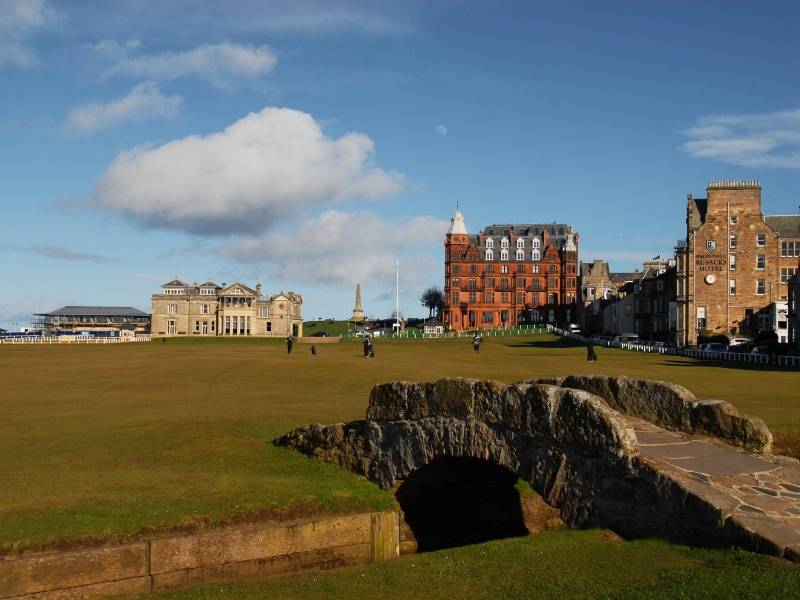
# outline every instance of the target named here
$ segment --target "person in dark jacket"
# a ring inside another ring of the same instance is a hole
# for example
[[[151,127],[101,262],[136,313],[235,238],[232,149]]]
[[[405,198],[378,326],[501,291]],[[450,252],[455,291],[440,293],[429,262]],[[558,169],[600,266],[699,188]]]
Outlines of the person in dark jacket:
[[[310,349],[312,356],[316,356],[317,354],[317,350],[315,344],[312,344]]]
[[[472,340],[472,344],[473,350],[478,354],[480,350],[480,346],[482,342],[482,337],[478,334],[476,333],[473,338]]]
[[[587,343],[587,362],[594,362],[597,360],[597,356],[593,346],[593,342],[589,341]]]
[[[287,353],[291,355],[293,344],[293,338],[290,334],[286,339],[287,347]]]
[[[370,353],[371,344],[370,341],[369,336],[365,335],[364,337],[363,344],[363,348],[364,358],[369,357]]]

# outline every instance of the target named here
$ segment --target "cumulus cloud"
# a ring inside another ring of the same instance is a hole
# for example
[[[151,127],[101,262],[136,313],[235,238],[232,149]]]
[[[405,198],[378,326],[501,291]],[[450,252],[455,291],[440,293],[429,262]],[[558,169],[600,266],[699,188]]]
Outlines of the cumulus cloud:
[[[89,253],[76,252],[65,246],[55,245],[0,245],[0,249],[16,252],[20,252],[58,260],[96,262],[108,262],[112,259],[102,255]]]
[[[297,110],[268,107],[259,112],[250,114],[221,131],[204,136],[194,135],[155,147],[139,147],[119,154],[98,181],[92,193],[92,203],[126,215],[147,227],[207,234],[225,234],[263,231],[279,219],[299,214],[309,207],[345,199],[374,199],[397,192],[403,187],[402,174],[382,170],[373,164],[373,141],[361,133],[348,133],[336,139],[326,136],[311,115]]]
[[[179,95],[168,96],[161,93],[156,83],[151,82],[137,85],[126,95],[106,103],[94,102],[78,106],[72,109],[68,117],[66,127],[67,132],[78,135],[89,135],[99,130],[105,129],[126,122],[138,122],[160,118],[171,118],[176,116],[182,107],[183,101]]]
[[[185,51],[132,55],[143,47],[136,40],[125,44],[107,41],[98,43],[91,48],[99,56],[113,59],[114,64],[106,70],[105,77],[121,76],[157,80],[173,80],[183,78],[192,78],[206,80],[219,89],[227,90],[233,88],[238,81],[256,81],[262,78],[274,68],[278,60],[268,46],[243,45],[227,42],[199,46]]]
[[[290,233],[274,231],[260,237],[244,239],[220,247],[219,251],[229,258],[244,263],[269,264],[275,277],[313,284],[348,285],[393,279],[395,262],[401,254],[403,282],[429,281],[431,273],[438,273],[441,261],[437,254],[448,226],[446,221],[427,216],[419,216],[402,221],[387,221],[368,211],[350,213],[329,209]]]
[[[38,65],[40,61],[35,51],[30,44],[30,39],[37,34],[52,27],[61,21],[62,17],[60,13],[52,8],[45,0],[0,0],[0,66],[7,65],[26,68]]]
[[[446,136],[448,132],[448,130],[446,126],[441,124],[438,124],[436,128],[437,133],[442,136]]]
[[[765,113],[709,116],[699,119],[694,126],[683,132],[691,139],[682,145],[681,149],[694,157],[711,159],[747,167],[762,168],[784,168],[795,169],[800,168],[800,109]]]

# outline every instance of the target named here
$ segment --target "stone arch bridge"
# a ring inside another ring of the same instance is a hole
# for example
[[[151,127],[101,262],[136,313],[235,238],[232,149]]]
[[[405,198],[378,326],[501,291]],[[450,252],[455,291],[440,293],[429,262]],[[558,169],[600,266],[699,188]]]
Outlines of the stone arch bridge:
[[[742,415],[726,401],[698,401],[688,390],[673,384],[620,377],[572,376],[564,378],[530,381],[509,385],[491,381],[444,379],[431,383],[396,382],[378,385],[372,390],[366,420],[328,425],[306,425],[275,439],[275,443],[351,470],[386,488],[394,487],[420,469],[442,458],[476,458],[493,463],[523,478],[572,527],[606,527],[626,537],[664,537],[681,541],[731,545],[800,562],[800,465],[797,460],[771,455],[772,437],[762,420]]]

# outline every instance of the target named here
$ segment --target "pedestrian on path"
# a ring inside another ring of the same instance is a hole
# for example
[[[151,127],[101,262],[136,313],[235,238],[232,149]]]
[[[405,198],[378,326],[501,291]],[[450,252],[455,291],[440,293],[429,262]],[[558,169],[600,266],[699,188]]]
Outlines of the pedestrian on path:
[[[593,343],[591,341],[587,341],[587,362],[597,362],[597,355],[594,349]]]
[[[293,338],[291,334],[286,338],[287,348],[287,353],[291,355],[293,344]]]
[[[478,354],[480,350],[480,346],[482,342],[482,337],[477,332],[473,337],[472,341],[472,345],[473,349]]]
[[[368,335],[364,335],[363,346],[363,350],[364,356],[365,358],[369,357],[371,345],[370,340]]]

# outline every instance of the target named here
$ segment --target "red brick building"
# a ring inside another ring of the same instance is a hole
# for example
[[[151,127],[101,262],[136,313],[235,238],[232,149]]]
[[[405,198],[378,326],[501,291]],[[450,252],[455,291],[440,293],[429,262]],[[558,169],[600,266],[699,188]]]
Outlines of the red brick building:
[[[467,232],[462,215],[458,211],[453,215],[445,241],[445,305],[443,313],[444,324],[452,330],[507,328],[516,324],[537,323],[566,324],[577,320],[577,304],[578,236],[569,225],[561,224],[490,225],[474,236]]]

